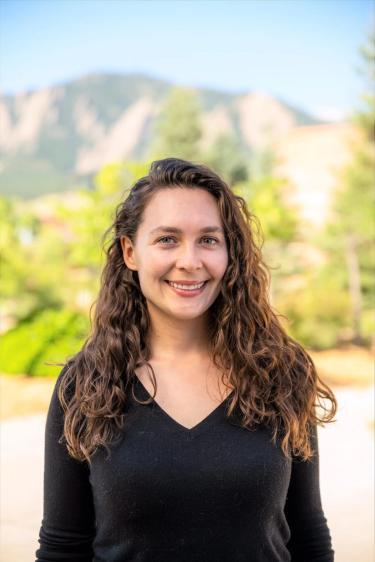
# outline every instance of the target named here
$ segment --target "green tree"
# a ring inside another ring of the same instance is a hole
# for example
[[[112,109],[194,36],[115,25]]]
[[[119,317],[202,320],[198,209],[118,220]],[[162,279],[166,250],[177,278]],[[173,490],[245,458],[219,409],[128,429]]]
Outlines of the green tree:
[[[147,175],[151,162],[143,162],[128,161],[124,162],[114,162],[104,165],[99,171],[94,178],[94,183],[95,191],[105,197],[114,195],[117,199],[124,190],[129,187],[139,179],[144,176]]]
[[[342,172],[333,199],[331,219],[328,223],[320,244],[327,250],[331,262],[337,263],[337,272],[345,266],[345,272],[342,276],[342,282],[349,295],[351,341],[359,344],[368,343],[374,330],[374,275],[375,271],[374,240],[374,231],[375,185],[374,180],[375,158],[375,142],[374,135],[375,113],[374,77],[375,33],[368,37],[367,45],[361,49],[362,58],[368,91],[362,96],[362,106],[353,113],[352,122],[358,133],[352,145],[353,155],[351,161]]]
[[[203,156],[203,160],[209,165],[227,181],[230,186],[247,180],[249,175],[248,172],[248,161],[246,155],[241,147],[234,137],[230,135],[224,134],[217,137],[214,142]]]
[[[63,275],[64,265],[63,247],[58,232],[52,230],[36,216],[30,208],[30,203],[4,198],[0,198],[0,214],[1,232],[0,255],[0,303],[4,312],[17,321],[34,314],[38,310],[50,306],[58,306],[61,302],[60,281]]]
[[[156,158],[177,157],[189,160],[194,160],[198,159],[200,154],[199,145],[202,134],[201,125],[201,108],[196,91],[178,87],[173,87],[170,92],[162,107],[155,124],[154,137],[151,147],[151,151],[152,159]]]
[[[359,70],[364,77],[364,79],[366,86],[366,90],[362,95],[361,99],[362,107],[357,110],[353,117],[354,120],[365,135],[370,145],[374,146],[375,140],[375,129],[374,125],[375,121],[375,97],[374,93],[375,75],[375,31],[372,31],[369,35],[366,44],[360,48],[360,52],[362,60],[362,66]]]
[[[276,160],[276,155],[274,151],[271,147],[265,147],[267,148],[252,150],[250,157],[249,167],[250,171],[250,176],[253,178],[260,179],[265,177],[269,177],[274,175]]]
[[[256,217],[252,223],[253,234],[257,242],[262,244],[262,252],[265,260],[271,271],[270,297],[272,304],[277,304],[281,299],[287,285],[289,277],[298,273],[299,262],[294,257],[290,250],[291,243],[299,236],[299,222],[297,210],[288,202],[289,185],[286,179],[272,175],[260,175],[256,178],[251,178],[247,181],[238,183],[233,186],[234,193],[243,197],[249,209]]]

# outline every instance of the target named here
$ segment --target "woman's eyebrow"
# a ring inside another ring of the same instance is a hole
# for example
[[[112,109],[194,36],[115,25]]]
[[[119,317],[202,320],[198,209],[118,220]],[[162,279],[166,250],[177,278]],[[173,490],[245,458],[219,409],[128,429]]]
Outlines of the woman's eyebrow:
[[[154,234],[156,232],[161,231],[171,233],[173,233],[180,234],[184,232],[179,228],[170,226],[159,226],[154,229],[150,231],[150,234]],[[214,232],[220,232],[224,235],[224,232],[222,228],[218,226],[208,226],[201,228],[199,232],[203,233]]]

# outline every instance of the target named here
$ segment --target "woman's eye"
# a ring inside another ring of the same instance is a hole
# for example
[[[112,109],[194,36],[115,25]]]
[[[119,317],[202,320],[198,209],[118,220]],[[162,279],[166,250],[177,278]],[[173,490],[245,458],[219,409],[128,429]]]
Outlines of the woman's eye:
[[[214,242],[214,244],[208,244],[210,245],[214,245],[219,242],[218,241],[218,240],[214,238],[210,237],[205,237],[202,239],[208,240],[212,242]]]
[[[213,246],[217,244],[218,242],[219,241],[215,238],[211,237],[203,237],[202,240],[208,241],[208,245],[212,245]],[[165,241],[171,240],[175,242],[175,238],[168,236],[166,236],[161,238],[157,241],[162,243],[162,245],[169,245],[169,243]]]
[[[166,236],[161,238],[157,241],[160,242],[167,240],[175,240],[172,237]]]

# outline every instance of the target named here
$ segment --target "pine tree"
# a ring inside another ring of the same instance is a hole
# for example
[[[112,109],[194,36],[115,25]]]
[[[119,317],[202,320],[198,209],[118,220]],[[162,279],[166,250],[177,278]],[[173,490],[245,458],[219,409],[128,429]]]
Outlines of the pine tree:
[[[154,137],[151,149],[152,159],[158,158],[173,157],[181,158],[189,160],[197,160],[200,154],[199,147],[199,143],[202,135],[201,124],[201,108],[197,95],[194,90],[177,87],[173,87],[170,92],[162,107],[155,124]]]

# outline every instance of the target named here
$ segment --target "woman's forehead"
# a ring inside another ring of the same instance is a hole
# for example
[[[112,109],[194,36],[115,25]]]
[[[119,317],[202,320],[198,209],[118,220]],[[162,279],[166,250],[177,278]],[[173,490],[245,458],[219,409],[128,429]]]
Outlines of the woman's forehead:
[[[155,193],[145,208],[139,228],[143,236],[155,236],[158,232],[181,234],[181,233],[192,234],[196,234],[202,232],[215,232],[224,234],[223,222],[221,219],[219,208],[215,197],[205,190],[197,188],[163,188]]]

